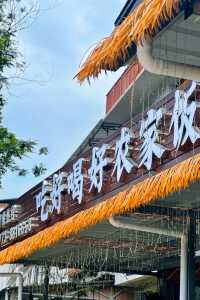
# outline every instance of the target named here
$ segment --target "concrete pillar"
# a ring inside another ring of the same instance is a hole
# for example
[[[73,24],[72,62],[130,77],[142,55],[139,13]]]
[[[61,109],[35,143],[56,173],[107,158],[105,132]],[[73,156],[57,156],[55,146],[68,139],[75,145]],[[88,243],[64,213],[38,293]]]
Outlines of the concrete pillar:
[[[19,276],[18,279],[18,284],[19,282],[18,287],[18,300],[22,300],[23,285],[23,276]]]
[[[188,300],[187,297],[187,285],[188,277],[187,267],[188,261],[188,253],[187,249],[188,247],[188,242],[187,237],[185,234],[181,239],[181,250],[180,267],[180,300]]]
[[[189,212],[188,225],[188,270],[188,300],[195,300],[196,296],[195,289],[196,284],[195,271],[195,260],[196,240],[196,216],[194,212],[192,211]]]
[[[48,300],[48,296],[49,282],[49,270],[47,266],[45,270],[44,285],[44,295],[43,299],[46,300]]]
[[[5,291],[5,300],[9,300],[9,290],[7,288]]]
[[[196,295],[195,294],[195,260],[196,238],[196,216],[194,212],[190,210],[187,222],[187,231],[185,235],[181,237],[181,252],[180,273],[180,300],[195,300]]]

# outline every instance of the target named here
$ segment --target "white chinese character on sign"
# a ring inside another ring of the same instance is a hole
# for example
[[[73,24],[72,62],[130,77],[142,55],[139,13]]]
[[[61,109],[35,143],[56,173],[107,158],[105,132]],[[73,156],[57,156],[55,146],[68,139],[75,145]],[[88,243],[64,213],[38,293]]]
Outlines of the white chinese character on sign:
[[[101,148],[95,147],[93,148],[92,153],[92,160],[91,167],[88,171],[91,183],[89,191],[90,193],[92,189],[94,186],[98,191],[99,192],[101,191],[103,182],[103,168],[108,164],[108,160],[104,157],[108,146],[104,144]]]
[[[53,177],[53,185],[48,181],[43,181],[42,190],[39,194],[37,194],[35,198],[36,200],[36,207],[38,212],[40,208],[41,220],[42,221],[46,221],[48,218],[50,213],[51,214],[55,211],[56,211],[58,215],[61,211],[61,202],[62,192],[66,189],[66,185],[63,180],[66,180],[66,173],[63,172],[58,175],[56,173]]]
[[[173,144],[176,149],[177,149],[181,146],[179,145],[184,145],[188,138],[190,139],[192,143],[195,143],[198,138],[200,138],[200,131],[199,129],[194,127],[193,124],[195,113],[198,106],[198,104],[194,101],[192,101],[189,105],[188,103],[188,99],[192,94],[196,88],[196,83],[197,82],[193,81],[190,87],[187,91],[181,90],[177,90],[175,93],[175,104],[171,121],[170,128],[170,132],[173,126],[174,128],[174,133]]]
[[[131,141],[131,138],[133,138],[133,134],[131,132],[129,128],[125,128],[125,127],[121,129],[121,134],[120,141],[119,139],[116,143],[115,152],[115,163],[112,175],[112,177],[116,171],[117,173],[117,181],[118,183],[120,179],[123,171],[125,169],[127,173],[130,173],[133,167],[138,165],[130,158],[129,153],[129,145]]]
[[[54,174],[53,179],[53,186],[51,196],[53,208],[53,210],[55,209],[59,215],[60,211],[61,213],[61,205],[62,193],[66,190],[67,186],[66,182],[65,184],[67,174],[63,172],[59,174]]]
[[[142,159],[139,166],[145,165],[148,170],[150,170],[152,166],[152,162],[153,156],[154,154],[157,158],[161,158],[166,149],[166,148],[159,144],[157,142],[158,137],[159,133],[157,128],[160,120],[161,120],[163,115],[163,111],[162,109],[156,110],[152,109],[148,111],[146,120],[142,120],[140,132],[140,138],[144,139],[143,145],[142,143],[140,158]]]
[[[68,194],[72,194],[73,201],[75,199],[77,199],[79,204],[82,202],[83,194],[83,180],[84,180],[82,172],[82,167],[83,159],[79,159],[73,166],[73,171],[67,178],[67,184]]]
[[[41,195],[42,193],[41,192],[39,193],[35,196],[36,206],[36,207],[37,213],[41,207],[41,202],[42,198]]]
[[[52,213],[53,211],[52,201],[50,197],[50,195],[52,191],[52,187],[51,183],[45,180],[44,182],[43,180],[42,191],[37,195],[36,196],[36,207],[38,212],[41,207],[41,221],[45,221],[48,219],[49,213]]]

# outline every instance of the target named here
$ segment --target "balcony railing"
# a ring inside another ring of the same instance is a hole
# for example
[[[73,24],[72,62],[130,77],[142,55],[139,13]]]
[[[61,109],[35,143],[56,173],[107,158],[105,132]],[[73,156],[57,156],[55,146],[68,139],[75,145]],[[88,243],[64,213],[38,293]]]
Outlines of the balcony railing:
[[[138,74],[141,72],[142,68],[142,67],[139,63],[135,63],[131,65],[125,70],[125,71],[114,85],[110,91],[108,92],[106,102],[106,113],[108,113],[112,109],[115,104],[126,91],[130,86],[136,79]]]

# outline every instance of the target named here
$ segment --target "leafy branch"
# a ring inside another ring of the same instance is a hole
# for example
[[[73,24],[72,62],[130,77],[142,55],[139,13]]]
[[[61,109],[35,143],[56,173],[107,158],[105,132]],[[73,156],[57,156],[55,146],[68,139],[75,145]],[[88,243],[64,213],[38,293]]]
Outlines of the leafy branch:
[[[8,99],[6,99],[3,93],[4,87],[8,88],[9,84],[7,74],[8,70],[12,72],[19,70],[23,72],[25,64],[25,61],[19,62],[20,53],[16,45],[16,33],[32,24],[39,12],[39,5],[38,0],[25,1],[23,0],[0,0],[0,187],[2,176],[4,175],[9,171],[17,173],[20,176],[25,176],[30,172],[24,168],[20,168],[17,162],[30,154],[37,152],[40,155],[48,155],[48,150],[45,146],[37,150],[37,142],[30,140],[25,140],[19,138],[7,128],[3,124],[3,109]],[[31,171],[33,175],[37,177],[45,173],[46,169],[42,162],[34,166]]]

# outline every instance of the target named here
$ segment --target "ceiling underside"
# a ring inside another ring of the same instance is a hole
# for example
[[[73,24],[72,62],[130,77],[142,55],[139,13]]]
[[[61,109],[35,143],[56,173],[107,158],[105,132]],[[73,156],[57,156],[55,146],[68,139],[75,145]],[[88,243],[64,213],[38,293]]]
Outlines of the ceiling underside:
[[[197,14],[193,14],[185,20],[183,14],[181,14],[163,30],[159,33],[153,41],[153,54],[156,58],[160,58],[168,61],[180,63],[197,66],[200,66],[200,51],[199,53],[200,45],[200,16]]]
[[[115,104],[110,112],[106,115],[104,119],[100,120],[81,144],[72,155],[69,160],[74,159],[81,153],[90,149],[95,145],[99,143],[106,138],[112,134],[127,122],[133,117],[145,109],[154,102],[161,99],[176,88],[177,80],[178,79],[170,77],[155,75],[145,71],[142,71],[138,77],[136,83],[133,82],[125,92],[118,100]]]
[[[179,265],[180,247],[180,240],[174,237],[137,231],[117,229],[110,224],[109,221],[104,221],[68,239],[62,241],[53,247],[41,250],[35,253],[21,262],[27,264],[58,265],[63,267],[78,268],[90,271],[103,271],[127,273],[131,274],[136,273],[141,273],[148,274],[156,270],[158,271]],[[184,233],[186,229],[189,210],[193,208],[195,210],[197,218],[197,250],[200,250],[200,242],[198,241],[200,236],[200,206],[199,193],[200,183],[195,183],[186,190],[175,194],[165,199],[161,199],[156,201],[149,206],[140,208],[138,210],[122,216],[118,216],[119,219],[129,223],[141,226],[147,226],[150,228],[166,229]]]

